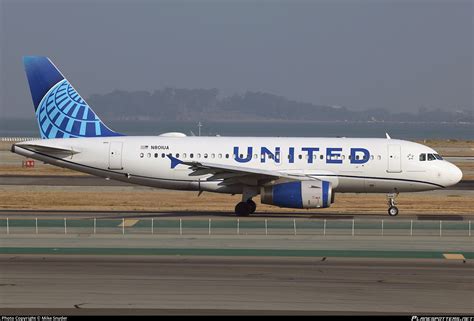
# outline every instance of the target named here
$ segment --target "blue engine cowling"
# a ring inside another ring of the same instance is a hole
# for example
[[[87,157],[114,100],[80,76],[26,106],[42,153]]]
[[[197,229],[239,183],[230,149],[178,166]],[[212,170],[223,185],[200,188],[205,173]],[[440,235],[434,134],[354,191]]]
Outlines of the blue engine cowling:
[[[333,196],[331,183],[326,181],[313,181],[302,181],[282,183],[263,187],[261,189],[261,202],[265,204],[275,205],[280,207],[293,208],[328,208],[333,201]]]

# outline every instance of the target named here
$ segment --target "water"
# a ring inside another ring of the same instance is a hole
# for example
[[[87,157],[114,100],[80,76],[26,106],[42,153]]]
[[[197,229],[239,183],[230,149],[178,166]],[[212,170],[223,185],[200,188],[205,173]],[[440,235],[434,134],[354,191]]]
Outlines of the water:
[[[474,140],[474,124],[444,123],[407,123],[375,122],[206,122],[201,120],[202,126],[201,131],[202,135],[241,136],[264,136],[315,137],[385,137],[386,131],[392,138],[409,139],[447,139]],[[191,131],[198,136],[198,121],[193,122],[175,121],[114,121],[108,123],[112,129],[127,135],[157,135],[165,132],[176,131],[191,135]],[[37,137],[39,133],[35,119],[29,120],[0,120],[0,137]]]

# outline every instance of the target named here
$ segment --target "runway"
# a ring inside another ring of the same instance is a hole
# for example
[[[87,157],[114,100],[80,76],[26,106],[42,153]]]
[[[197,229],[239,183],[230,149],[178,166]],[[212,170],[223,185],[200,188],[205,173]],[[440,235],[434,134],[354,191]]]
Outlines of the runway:
[[[3,314],[18,313],[24,315],[29,313],[76,314],[352,314],[431,314],[441,315],[473,313],[473,265],[469,262],[438,260],[368,259],[304,258],[204,257],[126,256],[0,255],[1,275],[0,307]]]
[[[31,209],[0,209],[0,309],[3,314],[175,314],[398,314],[460,315],[474,313],[474,278],[471,228],[472,212],[450,213],[439,210],[420,214],[416,209],[410,209],[394,219],[384,214],[362,214],[350,209],[335,213],[299,212],[261,212],[247,218],[237,218],[233,212],[221,210],[80,210]],[[135,190],[137,195],[149,188],[87,176],[0,176],[0,184],[7,190],[23,191],[47,189],[51,191],[66,189],[85,191],[90,189]],[[474,181],[464,181],[452,188],[457,192],[442,192],[451,206],[474,191]],[[5,223],[10,218],[8,234]],[[184,221],[180,235],[180,219]],[[130,226],[120,227],[126,220]],[[450,255],[457,259],[447,260]]]
[[[55,225],[53,221],[50,228],[40,224],[39,234],[35,234],[34,226],[12,226],[9,234],[0,233],[0,309],[2,313],[63,314],[320,314],[462,314],[473,313],[474,285],[472,238],[458,231],[448,236],[426,235],[407,236],[377,235],[347,235],[266,235],[262,227],[258,227],[258,236],[253,228],[241,226],[240,234],[207,234],[207,227],[185,226],[183,235],[156,227],[155,234],[150,233],[149,227],[114,227],[115,234],[92,234],[92,228],[80,225],[70,225],[65,235],[63,226]],[[236,233],[232,230],[221,227],[220,233]]]
[[[103,219],[129,219],[174,218],[188,218],[207,219],[211,218],[234,219],[238,218],[234,212],[212,211],[150,211],[130,210],[126,211],[114,210],[102,211],[80,210],[34,210],[12,209],[0,209],[0,218],[17,218],[32,219],[36,218],[47,219],[61,218],[82,219],[92,218]],[[347,211],[343,213],[315,213],[307,212],[301,212],[283,213],[279,212],[271,213],[255,213],[250,216],[242,219],[248,220],[269,218],[282,219],[288,218],[290,219],[299,218],[314,219],[347,220],[359,219],[368,220],[384,220],[389,221],[402,220],[437,221],[441,220],[446,221],[464,221],[473,220],[473,215],[459,215],[447,213],[420,214],[414,213],[404,213],[403,217],[389,217],[388,215],[351,213]]]

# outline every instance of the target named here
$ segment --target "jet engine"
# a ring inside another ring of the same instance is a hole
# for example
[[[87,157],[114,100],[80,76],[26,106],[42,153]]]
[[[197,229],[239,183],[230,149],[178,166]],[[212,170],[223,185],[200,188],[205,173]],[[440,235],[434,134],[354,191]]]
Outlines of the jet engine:
[[[281,183],[269,186],[265,186],[261,188],[261,202],[265,204],[275,205],[280,207],[293,208],[325,208],[330,206],[334,201],[331,183],[326,181],[313,180],[309,181],[301,181]]]

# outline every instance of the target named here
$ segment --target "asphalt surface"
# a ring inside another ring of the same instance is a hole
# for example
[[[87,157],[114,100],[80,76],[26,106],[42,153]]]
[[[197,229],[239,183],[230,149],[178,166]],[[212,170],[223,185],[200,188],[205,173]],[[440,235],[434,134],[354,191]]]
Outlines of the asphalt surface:
[[[473,314],[474,286],[473,264],[469,262],[440,260],[409,260],[309,258],[187,257],[145,256],[98,256],[0,255],[0,283],[2,287],[0,294],[0,308],[3,314],[13,313],[94,314],[349,314]]]
[[[266,235],[244,234],[240,235],[158,234],[153,235],[125,234],[99,234],[93,235],[89,233],[71,234],[41,234],[35,235],[34,230],[29,234],[0,234],[0,253],[7,254],[11,253],[44,254],[50,253],[91,254],[108,255],[119,252],[124,255],[165,255],[169,253],[176,255],[195,255],[238,256],[242,254],[256,256],[320,256],[343,257],[432,258],[443,258],[444,254],[455,253],[462,254],[468,259],[474,258],[474,250],[472,238],[466,235],[462,236],[447,236],[419,235],[414,237],[387,235],[358,236],[344,235],[299,235],[295,236],[281,235]]]
[[[116,210],[104,211],[72,210],[44,210],[0,209],[0,219],[20,217],[25,219],[38,218],[46,219],[49,218],[86,218],[120,219],[125,218],[134,219],[169,218],[192,218],[207,219],[211,218],[234,219],[238,218],[234,212],[202,211],[137,211],[114,211]],[[391,217],[385,214],[365,214],[345,212],[343,213],[319,214],[306,211],[298,212],[285,213],[277,212],[255,213],[248,217],[239,218],[245,220],[272,218],[287,219],[303,218],[312,219],[345,220],[359,219],[370,220],[383,220],[390,221],[403,220],[464,221],[473,220],[473,215],[461,215],[446,213],[421,214],[413,213],[403,213],[403,216]]]
[[[443,223],[443,229],[450,224],[463,224],[462,231],[453,231],[449,236],[436,237],[437,231],[432,235],[401,236],[361,235],[350,236],[350,229],[343,228],[342,235],[261,235],[265,230],[258,229],[260,235],[252,235],[256,229],[241,230],[242,235],[196,235],[207,230],[205,226],[185,226],[184,232],[192,235],[143,235],[149,228],[127,228],[124,236],[120,227],[115,227],[112,235],[92,235],[88,229],[68,227],[69,235],[62,235],[62,226],[45,229],[41,225],[39,231],[48,235],[32,235],[31,227],[12,227],[12,231],[20,234],[4,235],[4,226],[0,224],[0,309],[3,314],[172,314],[393,314],[474,314],[474,272],[472,239],[466,234],[464,225],[473,216],[467,215],[404,213],[403,219],[419,221],[428,220],[462,221]],[[87,211],[41,210],[0,210],[0,218],[74,218],[141,219],[197,219],[236,220],[234,213],[216,212]],[[0,176],[0,185],[53,186],[137,186],[95,177],[37,176]],[[386,215],[320,214],[302,212],[289,214],[277,213],[261,213],[240,220],[251,222],[268,218],[304,219],[385,220],[385,229],[390,222],[400,223],[401,217],[391,218]],[[463,190],[474,190],[474,180],[461,182],[450,189]],[[464,254],[466,259],[444,260],[444,253]]]
[[[53,186],[137,186],[135,185],[113,180],[107,180],[103,178],[91,176],[67,176],[45,175],[33,175],[29,176],[23,175],[0,175],[0,185],[30,185]],[[446,188],[448,190],[474,190],[474,180],[463,180],[454,186]]]

